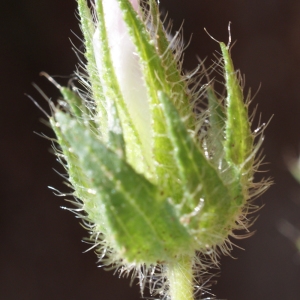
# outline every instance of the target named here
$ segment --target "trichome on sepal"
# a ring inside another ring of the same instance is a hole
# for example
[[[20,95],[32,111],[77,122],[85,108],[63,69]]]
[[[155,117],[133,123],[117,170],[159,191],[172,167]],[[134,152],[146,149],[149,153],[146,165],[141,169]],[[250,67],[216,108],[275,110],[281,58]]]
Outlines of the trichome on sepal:
[[[172,285],[172,278],[177,276],[178,266],[184,265],[185,276],[189,280],[181,285],[188,286],[193,280],[196,287],[196,277],[209,266],[218,264],[218,250],[228,254],[232,248],[228,236],[235,236],[235,230],[248,228],[250,222],[246,215],[255,208],[250,200],[264,191],[270,185],[268,180],[254,182],[254,174],[261,162],[257,153],[262,140],[262,134],[253,133],[248,115],[249,98],[244,101],[241,77],[234,69],[228,44],[220,43],[222,60],[219,65],[224,75],[225,96],[220,96],[214,89],[213,80],[200,84],[200,79],[205,71],[199,72],[192,78],[182,73],[182,44],[178,36],[170,40],[159,15],[158,6],[154,0],[141,3],[137,0],[96,0],[89,5],[85,0],[78,0],[78,8],[85,47],[84,58],[77,71],[78,87],[60,87],[64,104],[54,107],[50,122],[61,150],[56,150],[69,175],[69,180],[74,190],[75,205],[82,210],[81,219],[90,232],[90,241],[94,246],[102,264],[114,266],[122,272],[138,275],[143,290],[147,279],[152,293],[177,300],[182,299]],[[195,290],[192,286],[185,291],[187,299],[192,299]],[[197,114],[199,103],[207,108]],[[141,274],[143,270],[148,274]]]

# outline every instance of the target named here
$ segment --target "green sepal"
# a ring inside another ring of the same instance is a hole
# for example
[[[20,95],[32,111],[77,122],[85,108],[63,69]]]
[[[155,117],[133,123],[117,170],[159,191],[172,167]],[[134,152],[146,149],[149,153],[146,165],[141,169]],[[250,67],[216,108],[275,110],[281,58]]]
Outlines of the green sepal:
[[[181,68],[179,60],[180,60],[182,55],[181,50],[176,43],[181,43],[180,37],[174,38],[170,41],[167,36],[166,29],[165,31],[164,25],[160,19],[160,14],[155,0],[149,0],[149,11],[151,18],[151,25],[152,41],[154,41],[156,45],[159,56],[160,55],[165,72],[165,77],[167,81],[171,86],[172,91],[173,95],[172,100],[177,110],[180,112],[181,116],[185,116],[185,123],[188,128],[194,130],[195,128],[195,118],[190,101],[190,96],[187,91],[188,91],[187,82],[182,79]]]
[[[200,246],[222,244],[234,225],[236,215],[243,201],[241,193],[238,184],[232,183],[232,187],[227,186],[223,181],[215,167],[209,162],[202,151],[198,147],[188,132],[176,109],[164,92],[158,92],[165,118],[168,125],[168,134],[172,143],[176,162],[179,166],[180,176],[185,193],[182,205],[182,211],[185,215],[180,220],[190,228],[194,230]]]
[[[180,201],[182,197],[182,188],[178,179],[178,169],[170,154],[172,151],[172,145],[166,134],[167,130],[165,121],[160,106],[160,101],[157,94],[157,90],[163,90],[171,99],[173,95],[172,84],[166,80],[166,70],[163,65],[161,56],[156,50],[155,45],[152,41],[146,25],[145,25],[128,0],[118,0],[123,14],[123,18],[127,26],[128,31],[137,50],[140,60],[142,70],[147,88],[149,100],[149,105],[151,109],[152,125],[152,144],[154,173],[156,177],[154,182],[158,183],[167,191],[172,191],[174,200],[176,202]]]
[[[226,102],[226,112],[227,116],[225,133],[226,131],[225,145],[226,159],[230,165],[234,166],[239,175],[246,173],[248,173],[252,166],[254,157],[250,157],[253,151],[253,137],[250,126],[247,105],[244,101],[243,93],[238,74],[235,70],[233,64],[228,48],[224,43],[220,43],[224,64],[224,70],[225,84],[227,92]]]
[[[72,185],[74,189],[73,195],[82,202],[82,205],[76,204],[75,205],[81,208],[85,211],[89,211],[89,218],[94,220],[97,225],[98,230],[105,234],[107,233],[107,225],[103,220],[104,211],[102,207],[99,207],[97,211],[96,209],[91,210],[90,207],[94,207],[95,199],[95,195],[91,189],[90,184],[80,165],[78,163],[78,156],[70,150],[71,148],[69,142],[65,138],[61,131],[61,129],[54,117],[50,118],[50,123],[54,132],[56,133],[57,141],[62,151],[55,151],[58,158],[62,163],[62,164],[68,172],[69,177],[68,180]],[[80,216],[84,219],[87,219],[83,216]]]
[[[106,139],[108,117],[105,105],[105,97],[103,93],[103,87],[96,68],[96,60],[94,55],[93,42],[93,36],[95,32],[95,27],[92,15],[90,10],[87,4],[86,0],[77,0],[78,4],[78,10],[80,18],[81,24],[81,28],[83,35],[84,39],[86,64],[86,69],[89,75],[90,90],[92,94],[92,98],[96,105],[97,115],[96,119],[99,124],[102,136]]]
[[[82,169],[88,181],[89,185],[95,192],[94,204],[96,209],[101,206],[105,211],[102,217],[108,226],[106,239],[113,247],[119,257],[129,262],[154,264],[160,261],[174,260],[178,252],[188,253],[190,251],[191,237],[185,228],[180,222],[173,207],[168,201],[162,191],[148,181],[144,176],[137,173],[130,165],[109,149],[85,127],[62,112],[57,112],[55,116],[65,140],[70,144],[72,151],[78,158],[78,163]],[[93,213],[86,208],[88,215]],[[91,220],[94,224],[96,220]]]

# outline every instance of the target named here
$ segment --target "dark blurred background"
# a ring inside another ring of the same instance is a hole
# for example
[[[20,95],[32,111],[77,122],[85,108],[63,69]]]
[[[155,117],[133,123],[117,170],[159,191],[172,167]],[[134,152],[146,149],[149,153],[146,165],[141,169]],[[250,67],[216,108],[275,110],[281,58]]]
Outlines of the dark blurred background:
[[[58,98],[58,91],[48,82],[39,76],[39,71],[45,71],[52,75],[63,75],[56,80],[65,85],[78,60],[71,48],[70,38],[79,49],[82,44],[75,35],[81,35],[75,14],[76,6],[75,0],[20,0],[16,1],[2,1],[0,23],[0,64],[1,70],[0,91],[1,133],[0,162],[1,166],[0,253],[0,299],[10,300],[19,299],[117,299],[140,299],[137,285],[129,288],[129,280],[122,279],[97,267],[95,254],[91,251],[83,255],[88,246],[80,241],[87,234],[72,214],[59,208],[67,204],[63,198],[56,197],[46,186],[52,186],[62,191],[68,190],[53,168],[62,171],[50,149],[50,142],[33,133],[35,132],[53,136],[52,131],[40,121],[46,118],[23,93],[29,93],[46,110],[48,105],[30,83],[35,82],[45,93],[54,99]],[[290,0],[161,0],[161,9],[174,20],[174,30],[178,29],[184,19],[184,37],[186,41],[193,35],[190,45],[186,51],[184,69],[191,70],[197,66],[197,55],[209,65],[218,46],[204,31],[204,27],[218,40],[228,42],[227,25],[231,21],[232,40],[237,42],[231,51],[236,68],[246,75],[246,89],[251,88],[254,94],[261,84],[261,89],[253,102],[252,109],[257,103],[264,123],[274,116],[265,133],[264,152],[269,163],[266,167],[276,184],[255,203],[265,206],[259,211],[259,218],[251,230],[256,231],[254,236],[245,240],[233,241],[245,251],[237,248],[233,251],[234,259],[227,257],[223,258],[218,281],[212,288],[218,299],[242,300],[280,300],[284,299],[295,300],[300,298],[300,259],[295,245],[278,231],[281,220],[287,220],[296,228],[300,227],[300,187],[288,172],[284,160],[285,155],[296,155],[299,151],[300,129],[300,1]]]

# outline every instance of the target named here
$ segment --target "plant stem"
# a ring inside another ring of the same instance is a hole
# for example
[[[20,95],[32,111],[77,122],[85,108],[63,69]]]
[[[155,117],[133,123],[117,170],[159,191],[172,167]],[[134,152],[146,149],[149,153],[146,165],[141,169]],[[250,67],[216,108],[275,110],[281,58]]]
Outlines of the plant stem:
[[[178,259],[178,261],[168,265],[167,274],[168,280],[169,280],[171,300],[194,300],[193,293],[193,272],[192,268],[193,262],[193,256],[185,256]]]

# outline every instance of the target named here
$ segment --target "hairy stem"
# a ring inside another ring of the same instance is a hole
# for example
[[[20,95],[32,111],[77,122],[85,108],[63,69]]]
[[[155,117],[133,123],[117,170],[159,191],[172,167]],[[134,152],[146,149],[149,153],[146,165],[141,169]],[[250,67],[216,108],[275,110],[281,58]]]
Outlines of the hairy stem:
[[[185,256],[177,260],[178,261],[168,265],[167,274],[168,280],[169,280],[171,300],[194,300],[193,293],[193,272],[192,268],[193,262],[193,256]]]

